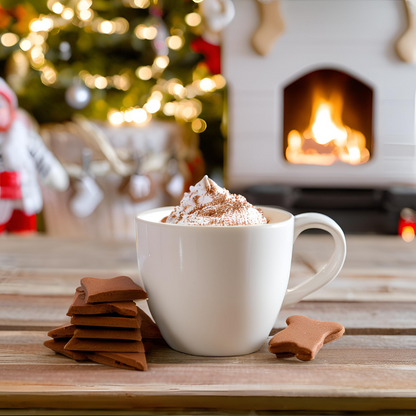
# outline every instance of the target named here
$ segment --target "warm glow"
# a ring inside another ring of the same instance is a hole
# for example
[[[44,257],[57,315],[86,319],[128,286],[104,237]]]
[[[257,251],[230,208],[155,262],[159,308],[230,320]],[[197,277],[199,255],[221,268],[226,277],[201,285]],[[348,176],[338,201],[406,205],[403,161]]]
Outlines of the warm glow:
[[[150,3],[150,1],[148,0],[134,0],[134,5],[138,7],[143,9],[149,7]]]
[[[84,11],[90,8],[92,4],[92,0],[81,0],[77,5],[78,10],[83,11]]]
[[[164,69],[168,66],[169,62],[169,58],[166,56],[160,56],[155,59],[154,64],[158,67],[162,69]]]
[[[33,32],[50,31],[53,27],[54,24],[52,19],[48,17],[41,17],[41,18],[33,20],[30,24],[30,30]]]
[[[147,113],[144,109],[138,108],[134,108],[131,113],[132,121],[139,124],[144,123],[147,119],[148,114]]]
[[[22,39],[20,43],[20,47],[23,51],[27,51],[31,48],[32,44],[29,39]]]
[[[109,21],[103,21],[99,26],[98,31],[104,34],[110,34],[114,33],[115,29],[115,25],[113,22]]]
[[[209,78],[205,78],[200,81],[199,86],[204,92],[213,91],[216,87],[216,85],[214,81]]]
[[[65,8],[61,15],[65,20],[71,20],[74,16],[74,11],[72,9],[68,8]]]
[[[141,79],[144,80],[149,80],[152,76],[152,71],[151,67],[147,66],[143,66],[136,69],[136,76]]]
[[[122,34],[126,33],[129,29],[129,24],[127,20],[121,17],[114,19],[116,33],[121,34]]]
[[[296,130],[290,131],[288,135],[288,145],[286,151],[286,157],[289,162],[299,164],[331,165],[337,161],[341,161],[348,164],[356,165],[366,163],[370,157],[370,153],[366,146],[367,140],[363,133],[353,129],[343,123],[342,117],[343,103],[341,95],[334,95],[328,100],[317,94],[315,94],[312,107],[312,112],[310,122],[308,127],[302,134]]]
[[[196,133],[201,133],[206,130],[207,124],[203,119],[197,118],[199,119],[194,120],[191,125],[192,126],[192,130]]]
[[[169,102],[165,104],[163,108],[163,112],[166,116],[170,116],[174,115],[176,107],[175,103],[171,102]]]
[[[19,37],[15,34],[11,33],[4,33],[1,37],[1,42],[4,46],[9,47],[13,46],[14,45],[19,41]]]
[[[91,19],[93,15],[92,11],[90,10],[81,10],[79,14],[79,18],[84,21],[87,21]]]
[[[197,26],[201,23],[202,19],[201,15],[200,15],[197,13],[191,13],[185,16],[185,21],[189,26],[193,27]]]
[[[111,124],[115,125],[119,125],[123,123],[124,119],[123,113],[117,111],[113,111],[109,113],[108,118]]]
[[[144,108],[150,113],[155,113],[161,108],[161,104],[159,100],[151,99],[145,104]]]
[[[60,2],[57,2],[53,4],[51,9],[54,13],[59,14],[63,13],[64,7]]]
[[[54,69],[46,66],[41,69],[42,73],[41,78],[42,83],[46,85],[48,85],[52,84],[56,81],[57,77],[57,75]]]
[[[171,49],[176,50],[180,49],[183,45],[182,37],[174,35],[167,38],[166,37],[166,42],[167,46]]]
[[[224,77],[220,74],[217,74],[212,77],[212,81],[213,80],[215,84],[217,89],[221,89],[225,87],[226,83],[226,81]]]
[[[401,238],[406,242],[410,242],[414,240],[415,236],[415,231],[413,227],[411,226],[405,226],[402,231]]]
[[[156,100],[161,101],[163,98],[163,94],[159,91],[153,91],[151,95],[151,98]]]
[[[102,76],[98,76],[95,80],[95,87],[99,89],[105,89],[107,87],[108,83],[107,79],[106,78]]]
[[[148,27],[144,25],[140,25],[136,27],[135,32],[136,36],[140,39],[152,40],[156,38],[158,32],[156,27],[152,26]]]

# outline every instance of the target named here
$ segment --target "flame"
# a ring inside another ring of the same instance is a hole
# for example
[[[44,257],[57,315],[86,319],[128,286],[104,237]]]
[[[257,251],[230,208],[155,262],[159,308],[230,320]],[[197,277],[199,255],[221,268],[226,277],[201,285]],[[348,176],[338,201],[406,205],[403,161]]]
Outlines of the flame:
[[[330,165],[338,161],[354,165],[365,163],[370,159],[370,153],[366,146],[367,141],[364,134],[345,125],[342,120],[343,99],[340,94],[333,95],[330,100],[323,99],[319,94],[315,94],[313,101],[312,112],[310,122],[308,127],[302,134],[296,130],[291,130],[288,135],[288,145],[286,151],[286,157],[289,162],[297,164],[305,164]]]

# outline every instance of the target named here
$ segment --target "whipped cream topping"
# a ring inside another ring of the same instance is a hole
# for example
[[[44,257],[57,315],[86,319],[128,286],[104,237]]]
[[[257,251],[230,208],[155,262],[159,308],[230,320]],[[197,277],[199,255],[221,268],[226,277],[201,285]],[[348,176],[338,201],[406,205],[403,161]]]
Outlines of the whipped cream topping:
[[[177,206],[167,218],[165,223],[175,224],[209,226],[226,226],[247,225],[266,224],[267,220],[260,209],[255,207],[247,202],[246,198],[240,195],[232,194],[227,190],[219,186],[206,175],[201,181],[194,186],[190,186],[190,192],[184,194],[179,206]]]

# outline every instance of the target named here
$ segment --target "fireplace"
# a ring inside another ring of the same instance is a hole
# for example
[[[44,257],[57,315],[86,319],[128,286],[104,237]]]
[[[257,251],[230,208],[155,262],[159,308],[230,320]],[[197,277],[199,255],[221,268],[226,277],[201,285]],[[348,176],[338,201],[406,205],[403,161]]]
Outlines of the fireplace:
[[[373,138],[373,90],[363,83],[343,72],[329,69],[321,69],[304,75],[284,88],[283,95],[283,155],[288,162],[294,164],[317,165],[329,166],[338,163],[357,165],[366,163],[371,159]]]
[[[416,187],[415,93],[416,89],[416,68],[400,60],[393,47],[407,25],[404,3],[395,0],[375,1],[281,0],[281,13],[285,23],[285,30],[268,56],[261,56],[253,50],[250,39],[257,26],[258,13],[256,0],[239,0],[234,2],[237,15],[224,32],[223,47],[223,71],[229,86],[229,115],[226,178],[228,187],[237,191],[256,184],[277,184],[286,186],[310,188],[383,189],[400,186]]]

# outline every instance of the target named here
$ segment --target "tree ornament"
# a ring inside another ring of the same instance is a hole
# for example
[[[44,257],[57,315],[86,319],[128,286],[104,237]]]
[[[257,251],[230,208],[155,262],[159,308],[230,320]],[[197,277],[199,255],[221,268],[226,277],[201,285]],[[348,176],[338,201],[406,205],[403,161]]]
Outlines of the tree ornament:
[[[281,36],[284,31],[284,22],[279,9],[280,0],[257,0],[260,14],[260,23],[252,38],[252,46],[257,53],[263,56],[269,55],[277,39]]]
[[[89,89],[78,79],[65,91],[65,98],[68,105],[75,109],[79,110],[85,108],[89,104],[91,97],[91,93]]]
[[[395,47],[397,55],[405,62],[410,63],[414,63],[416,60],[416,0],[404,0],[408,18],[408,26],[406,30],[402,35],[397,42]]]

